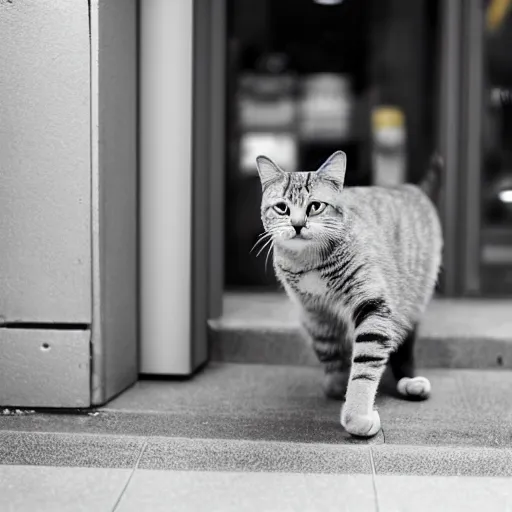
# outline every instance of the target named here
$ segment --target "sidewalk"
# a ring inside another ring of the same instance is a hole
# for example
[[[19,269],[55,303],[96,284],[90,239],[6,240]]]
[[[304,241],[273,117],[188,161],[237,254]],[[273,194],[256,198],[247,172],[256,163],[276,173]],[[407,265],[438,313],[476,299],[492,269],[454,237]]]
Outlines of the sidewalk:
[[[497,512],[512,510],[511,479],[483,477],[465,477],[362,475],[249,472],[206,472],[81,468],[57,468],[14,466],[0,466],[0,479],[2,486],[0,497],[0,508],[5,511],[72,512],[83,511],[106,512],[111,511],[158,512],[162,511],[185,512],[340,512],[415,512],[450,511],[479,512],[486,510]]]
[[[8,414],[0,416],[0,510],[113,510],[117,501],[117,510],[237,511],[336,510],[363,511],[504,510],[512,509],[512,429],[510,425],[512,406],[512,372],[501,370],[426,370],[422,372],[431,379],[434,394],[427,402],[406,402],[385,393],[393,388],[385,383],[378,403],[384,432],[370,440],[355,440],[343,432],[338,422],[340,404],[324,399],[320,387],[321,373],[318,368],[247,365],[213,364],[191,381],[142,381],[97,413],[71,414]]]

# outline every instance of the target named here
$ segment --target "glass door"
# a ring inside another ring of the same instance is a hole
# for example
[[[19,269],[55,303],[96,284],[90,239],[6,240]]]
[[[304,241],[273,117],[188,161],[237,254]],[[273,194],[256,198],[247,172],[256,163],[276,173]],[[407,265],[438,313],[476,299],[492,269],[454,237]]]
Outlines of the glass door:
[[[266,153],[286,170],[314,170],[334,151],[342,149],[348,156],[347,185],[364,185],[419,180],[436,144],[437,45],[439,18],[438,1],[420,0],[295,0],[292,10],[287,0],[228,0],[227,145],[225,235],[225,268],[227,289],[276,290],[277,284],[265,250],[250,252],[261,232],[260,209],[261,189],[255,165],[255,156]]]
[[[482,206],[481,291],[485,294],[512,294],[512,51],[512,1],[492,0],[484,2],[485,14],[483,30],[482,62],[483,86],[482,125],[482,168],[481,201]]]
[[[512,2],[508,0],[463,0],[461,7],[461,83],[460,121],[459,172],[461,240],[458,257],[460,269],[458,293],[467,296],[500,296],[512,294],[512,56],[510,50],[512,42]]]

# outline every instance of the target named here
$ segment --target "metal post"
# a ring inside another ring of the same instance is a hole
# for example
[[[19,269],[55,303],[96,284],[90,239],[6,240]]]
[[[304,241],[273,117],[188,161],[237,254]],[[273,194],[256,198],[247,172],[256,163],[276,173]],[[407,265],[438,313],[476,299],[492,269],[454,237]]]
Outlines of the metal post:
[[[483,82],[483,65],[484,7],[482,0],[464,0],[463,19],[463,47],[461,89],[463,91],[462,124],[461,168],[464,172],[462,214],[463,237],[461,257],[463,264],[462,293],[469,295],[474,295],[480,293],[481,233],[481,184],[482,144]]]
[[[142,302],[141,373],[189,375],[208,359],[208,320],[220,316],[222,312],[223,268],[223,219],[225,112],[225,29],[226,9],[225,0],[144,0],[141,5],[141,138],[141,286]]]
[[[141,341],[141,372],[152,374],[188,374],[192,371],[191,352],[191,312],[192,222],[192,177],[193,59],[193,0],[142,0],[140,15],[140,183]]]
[[[438,110],[439,134],[438,146],[445,160],[444,193],[441,206],[442,219],[444,235],[443,290],[445,295],[452,296],[458,294],[459,268],[458,262],[459,242],[458,230],[460,187],[460,162],[459,157],[460,135],[460,96],[461,20],[462,0],[441,1],[441,23],[442,21],[440,52],[440,89]]]

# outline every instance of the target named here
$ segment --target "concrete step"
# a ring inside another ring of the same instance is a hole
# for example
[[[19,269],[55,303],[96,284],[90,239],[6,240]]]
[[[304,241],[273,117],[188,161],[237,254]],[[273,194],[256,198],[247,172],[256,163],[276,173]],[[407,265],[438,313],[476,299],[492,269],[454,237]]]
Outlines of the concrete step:
[[[300,443],[207,438],[196,439],[151,436],[147,438],[106,433],[101,434],[24,432],[14,431],[0,431],[0,466],[92,467],[145,470],[231,472],[275,472],[310,474],[372,474],[373,467],[376,475],[503,477],[512,477],[512,450],[507,448],[395,445],[380,444],[354,446],[342,444]]]
[[[420,327],[419,334],[420,338],[416,346],[416,358],[418,366],[425,368],[512,369],[512,300],[459,300],[435,299],[431,304]],[[211,345],[211,360],[238,363],[318,366],[318,362],[310,346],[301,333],[296,311],[285,295],[276,293],[227,293],[224,299],[224,314],[221,319],[210,322]]]
[[[512,372],[501,370],[426,370],[422,373],[431,380],[433,396],[425,402],[408,402],[394,396],[391,383],[384,381],[377,399],[383,430],[378,436],[368,440],[354,439],[345,433],[339,423],[340,403],[324,399],[320,388],[321,374],[318,368],[264,365],[212,364],[191,380],[142,381],[97,412],[81,414],[19,413],[0,415],[0,464],[15,464],[99,467],[133,467],[136,461],[141,469],[237,471],[272,471],[310,473],[370,473],[372,464],[377,474],[496,476],[512,476]]]

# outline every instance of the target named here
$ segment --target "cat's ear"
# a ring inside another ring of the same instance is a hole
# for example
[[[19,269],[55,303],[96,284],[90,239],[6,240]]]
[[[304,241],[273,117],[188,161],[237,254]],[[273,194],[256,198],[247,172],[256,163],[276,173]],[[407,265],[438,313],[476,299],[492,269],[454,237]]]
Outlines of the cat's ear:
[[[269,158],[264,156],[257,156],[256,161],[257,167],[261,182],[263,188],[266,188],[267,185],[274,181],[280,180],[284,175],[284,171],[276,164]]]
[[[346,154],[342,151],[337,151],[327,159],[323,165],[317,170],[318,177],[323,177],[332,181],[336,182],[339,186],[343,187],[345,179],[346,165]]]

